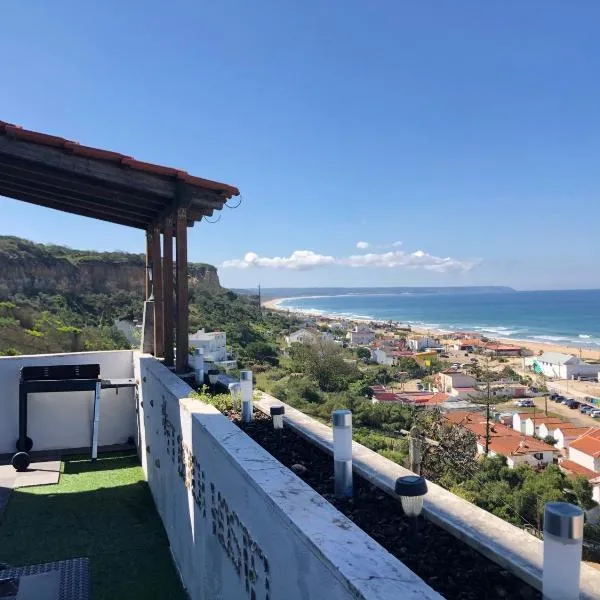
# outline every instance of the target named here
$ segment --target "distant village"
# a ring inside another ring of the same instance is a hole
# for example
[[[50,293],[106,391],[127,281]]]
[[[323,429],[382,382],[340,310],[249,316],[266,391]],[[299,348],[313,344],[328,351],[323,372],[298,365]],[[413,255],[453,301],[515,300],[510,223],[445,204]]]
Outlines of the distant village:
[[[286,335],[284,341],[286,346],[299,343],[331,342],[353,350],[364,348],[364,362],[399,369],[392,381],[370,386],[370,401],[374,404],[394,403],[407,405],[420,410],[439,409],[451,425],[469,429],[476,437],[478,455],[504,455],[510,469],[525,463],[540,469],[554,462],[570,476],[584,475],[593,487],[593,499],[600,504],[600,429],[593,419],[600,419],[600,400],[599,365],[586,362],[574,355],[555,352],[544,352],[538,355],[523,347],[496,341],[472,333],[460,332],[434,334],[416,332],[409,326],[396,323],[367,322],[323,317],[306,317],[300,327]],[[236,380],[226,372],[235,368],[236,360],[226,352],[226,333],[201,330],[189,337],[190,346],[194,351],[191,362],[205,369],[219,369],[219,381],[225,385]],[[412,359],[430,375],[420,380],[412,380],[401,369],[403,359]],[[585,394],[572,387],[580,381],[587,381],[598,394]],[[485,381],[475,376],[484,364],[486,372]],[[513,377],[505,377],[506,367],[513,373]],[[570,383],[571,391],[563,393]]]

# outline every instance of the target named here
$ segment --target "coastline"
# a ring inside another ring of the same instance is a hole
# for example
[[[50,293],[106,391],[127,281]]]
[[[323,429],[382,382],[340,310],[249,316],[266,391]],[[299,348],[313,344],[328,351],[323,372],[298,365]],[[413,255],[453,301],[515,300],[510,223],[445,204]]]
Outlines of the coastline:
[[[512,338],[495,337],[487,336],[492,340],[521,347],[529,350],[536,354],[540,352],[556,352],[575,355],[584,359],[600,360],[600,348],[594,349],[582,348],[574,346],[557,344],[550,342],[541,342]],[[324,313],[315,314],[310,312],[286,307],[286,308],[281,307],[280,303],[290,298],[275,298],[262,302],[263,308],[285,312],[293,313],[305,317],[317,317],[332,320],[344,320],[356,323],[361,323],[370,322],[380,324],[388,323],[387,321],[367,318],[345,317],[340,315]],[[426,335],[437,335],[449,333],[447,331],[434,328],[420,327],[411,325],[411,330],[417,334]]]

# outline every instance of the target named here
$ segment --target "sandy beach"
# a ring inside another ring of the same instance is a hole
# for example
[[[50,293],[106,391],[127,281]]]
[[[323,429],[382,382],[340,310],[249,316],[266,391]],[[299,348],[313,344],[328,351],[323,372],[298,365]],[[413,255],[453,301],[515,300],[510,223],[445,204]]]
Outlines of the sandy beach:
[[[578,355],[583,359],[600,360],[600,348],[596,349],[589,349],[543,342],[537,342],[525,340],[520,340],[512,338],[497,338],[495,337],[490,339],[508,344],[519,346],[530,350],[535,354],[547,351]],[[315,315],[307,312],[289,309],[280,307],[279,303],[286,298],[274,298],[266,301],[262,304],[264,308],[286,312],[292,312],[307,317],[315,317]],[[418,334],[429,335],[440,335],[441,332],[437,330],[411,326],[412,331]],[[381,321],[367,319],[349,318],[344,317],[344,320],[355,322],[368,322],[385,323]],[[331,315],[323,314],[318,316],[325,319],[331,319],[340,320],[340,316],[332,314]]]

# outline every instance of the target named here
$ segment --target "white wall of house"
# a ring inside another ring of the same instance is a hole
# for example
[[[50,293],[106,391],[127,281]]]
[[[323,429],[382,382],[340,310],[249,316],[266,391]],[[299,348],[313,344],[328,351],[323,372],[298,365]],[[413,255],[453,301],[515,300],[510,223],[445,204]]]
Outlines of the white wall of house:
[[[525,433],[525,424],[527,419],[522,418],[520,414],[514,412],[513,417],[513,429],[521,433]]]
[[[593,500],[599,504],[600,504],[600,484],[597,484],[593,485]]]
[[[197,332],[189,336],[189,347],[202,348],[204,352],[204,359],[208,361],[217,362],[227,360],[226,343],[226,332],[204,332],[204,329]]]
[[[387,354],[384,350],[378,348],[371,351],[371,355],[373,360],[374,360],[379,364],[381,364],[389,366],[393,366],[394,362],[394,357]]]
[[[548,428],[548,427],[545,423],[541,423],[543,424],[540,424],[537,430],[538,432],[538,436],[542,439],[549,435],[552,435],[553,429],[552,431],[552,427]]]
[[[576,463],[593,471],[600,472],[600,457],[596,458],[572,447],[569,447],[568,452],[570,460]]]
[[[531,367],[534,363],[538,364],[544,376],[554,379],[570,379],[574,376],[582,375],[589,376],[598,376],[599,372],[599,368],[597,364],[589,364],[574,356],[567,361],[561,364],[555,362],[543,360],[543,355],[540,357],[527,357],[523,359],[523,364],[524,368]]]
[[[193,390],[151,357],[142,355],[136,368],[141,379],[140,442],[144,471],[171,544],[171,550],[191,600],[263,598],[294,600],[325,597],[329,600],[395,600],[399,598],[414,600],[442,600],[440,596],[300,479],[276,460],[213,407],[187,397]],[[245,576],[243,551],[249,554],[245,565],[254,565],[255,577]]]
[[[34,441],[33,451],[44,450],[82,448],[91,446],[91,440],[94,392],[65,392],[28,394],[28,435]],[[20,368],[26,366],[39,366],[85,364],[99,364],[101,378],[133,378],[133,350],[116,351],[0,357],[0,453],[13,453],[18,435],[18,413]],[[118,391],[106,389],[102,391],[99,433],[99,445],[125,444],[129,437],[136,435],[135,400],[133,388],[123,388]]]
[[[412,337],[407,339],[407,344],[409,349],[418,352],[425,350],[429,348],[437,347],[439,344],[434,338],[425,336],[426,337]]]
[[[544,452],[513,455],[507,458],[507,464],[511,469],[523,464],[527,464],[533,467],[544,466],[553,463],[553,452],[549,451],[544,451]]]
[[[440,373],[440,380],[442,391],[450,393],[452,388],[465,387],[474,387],[477,381],[472,377],[464,373],[457,372],[455,373]]]

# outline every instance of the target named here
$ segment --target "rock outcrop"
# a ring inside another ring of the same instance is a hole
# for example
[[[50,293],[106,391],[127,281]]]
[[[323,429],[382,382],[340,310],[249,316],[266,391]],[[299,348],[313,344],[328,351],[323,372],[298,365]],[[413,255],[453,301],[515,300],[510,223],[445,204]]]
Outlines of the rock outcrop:
[[[145,255],[133,253],[82,251],[59,246],[39,244],[15,237],[0,236],[0,299],[19,294],[28,295],[38,293],[113,293],[118,291],[137,292],[144,293],[145,281]],[[189,263],[189,279],[190,287],[217,291],[221,289],[216,267],[201,263]]]

